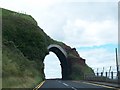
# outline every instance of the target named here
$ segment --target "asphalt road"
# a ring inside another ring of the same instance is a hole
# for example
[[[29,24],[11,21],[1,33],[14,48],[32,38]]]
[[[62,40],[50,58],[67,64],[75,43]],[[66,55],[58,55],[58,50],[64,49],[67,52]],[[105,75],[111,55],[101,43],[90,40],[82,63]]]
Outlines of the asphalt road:
[[[64,80],[46,80],[39,88],[38,90],[117,90],[119,89],[115,89],[115,88],[103,85],[95,84],[84,81],[78,81]]]

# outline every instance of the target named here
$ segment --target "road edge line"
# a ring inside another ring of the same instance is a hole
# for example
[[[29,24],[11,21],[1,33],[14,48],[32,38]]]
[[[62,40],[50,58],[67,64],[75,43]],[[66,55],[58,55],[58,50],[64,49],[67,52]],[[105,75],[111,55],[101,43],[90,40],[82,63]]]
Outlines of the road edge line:
[[[119,88],[120,88],[119,86],[115,86],[107,85],[100,83],[102,84],[95,82],[90,82],[92,83],[102,85],[110,87],[113,87],[115,89],[119,89],[120,90]]]
[[[111,86],[102,84],[91,82],[82,82],[84,83],[93,85],[97,86],[101,86],[102,87],[115,89],[120,90],[118,87]]]
[[[38,90],[45,82],[46,81],[42,81],[41,83],[36,86],[33,90]]]

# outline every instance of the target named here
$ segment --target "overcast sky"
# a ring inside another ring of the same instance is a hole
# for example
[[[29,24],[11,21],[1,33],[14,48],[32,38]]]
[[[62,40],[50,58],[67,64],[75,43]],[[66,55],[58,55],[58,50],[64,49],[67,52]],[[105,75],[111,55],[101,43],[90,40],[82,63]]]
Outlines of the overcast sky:
[[[39,26],[51,37],[56,40],[61,41],[72,47],[76,48],[81,57],[86,59],[86,63],[96,71],[98,67],[100,72],[104,66],[106,71],[108,70],[111,65],[113,70],[116,64],[115,59],[115,48],[117,48],[118,40],[118,0],[100,0],[98,3],[98,0],[11,0],[0,0],[0,5],[3,9],[4,8],[19,12],[26,13],[33,16],[38,23]],[[45,64],[47,72],[46,77],[49,78],[53,76],[54,77],[62,77],[58,74],[61,73],[58,59],[53,53],[49,53],[51,54],[45,58],[45,63],[47,63],[47,65]],[[53,73],[53,70],[55,74],[51,74],[51,70]],[[51,66],[49,65],[52,64]],[[50,70],[47,69],[49,68]]]

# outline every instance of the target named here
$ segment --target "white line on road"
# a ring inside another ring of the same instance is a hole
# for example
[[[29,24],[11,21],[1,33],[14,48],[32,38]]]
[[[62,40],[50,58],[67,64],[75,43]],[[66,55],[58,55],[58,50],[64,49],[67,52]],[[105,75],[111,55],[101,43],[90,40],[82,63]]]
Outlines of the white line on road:
[[[72,89],[77,90],[76,88],[72,87],[71,86]]]
[[[69,85],[65,83],[63,83],[64,85],[68,87]]]
[[[76,88],[72,87],[65,83],[61,83],[63,84],[68,87],[68,86],[74,90],[78,90]]]

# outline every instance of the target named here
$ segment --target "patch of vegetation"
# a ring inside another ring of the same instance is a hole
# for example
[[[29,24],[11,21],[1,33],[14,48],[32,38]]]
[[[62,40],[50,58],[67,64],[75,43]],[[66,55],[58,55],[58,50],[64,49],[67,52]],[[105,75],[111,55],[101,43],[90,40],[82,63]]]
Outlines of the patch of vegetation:
[[[94,72],[89,66],[85,65],[79,65],[78,63],[74,63],[76,64],[73,64],[72,68],[73,70],[71,71],[73,71],[71,75],[70,76],[71,79],[78,80],[83,80],[84,79],[84,75],[92,74],[94,77]]]
[[[31,88],[36,87],[34,86],[38,83],[36,82],[41,82],[43,80],[44,76],[40,74],[43,73],[39,70],[41,70],[40,67],[37,67],[37,63],[34,62],[36,61],[31,61],[29,60],[25,57],[24,56],[22,52],[18,49],[16,47],[12,41],[5,41],[7,42],[3,42],[3,57],[2,55],[3,61],[3,68],[2,72],[3,78],[3,88],[19,88],[23,87],[24,88],[26,87]]]
[[[43,80],[44,80],[44,76],[43,69],[44,68],[43,61],[45,57],[45,55],[49,52],[47,51],[47,47],[50,43],[54,43],[56,41],[54,41],[48,36],[44,33],[42,29],[37,26],[36,22],[30,15],[26,15],[19,13],[18,13],[4,9],[2,9],[2,30],[3,42],[2,40],[3,46],[3,57],[2,61],[3,67],[3,87],[24,87],[29,88],[27,87],[32,87],[35,85],[36,85]]]

